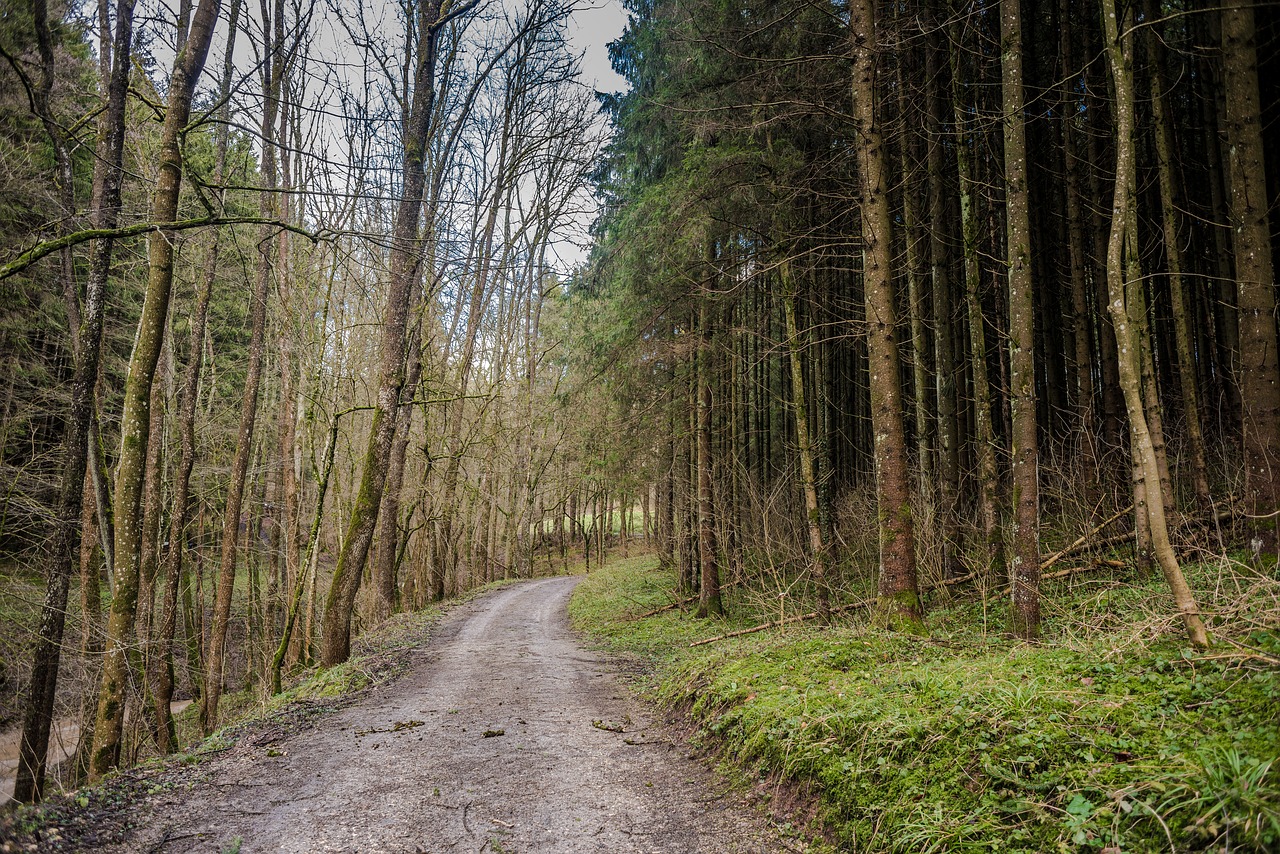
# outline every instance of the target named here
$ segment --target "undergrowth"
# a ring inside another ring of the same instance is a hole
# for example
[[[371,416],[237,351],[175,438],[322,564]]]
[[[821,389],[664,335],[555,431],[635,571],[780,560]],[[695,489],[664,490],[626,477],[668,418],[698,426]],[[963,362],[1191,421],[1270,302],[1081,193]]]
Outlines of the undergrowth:
[[[1018,643],[1000,635],[1001,605],[961,599],[932,605],[927,639],[893,635],[852,623],[824,629],[807,624],[690,647],[688,643],[778,616],[746,612],[744,598],[727,621],[698,621],[677,610],[636,618],[672,599],[673,575],[659,571],[653,557],[613,563],[580,584],[570,608],[575,624],[618,651],[641,655],[654,664],[646,690],[668,707],[686,709],[736,768],[755,780],[804,782],[817,792],[823,833],[843,849],[864,852],[1005,851],[1220,851],[1280,851],[1280,637],[1274,617],[1276,581],[1217,563],[1187,569],[1224,639],[1207,654],[1185,648],[1160,581],[1079,580],[1046,589],[1046,635],[1043,644]]]

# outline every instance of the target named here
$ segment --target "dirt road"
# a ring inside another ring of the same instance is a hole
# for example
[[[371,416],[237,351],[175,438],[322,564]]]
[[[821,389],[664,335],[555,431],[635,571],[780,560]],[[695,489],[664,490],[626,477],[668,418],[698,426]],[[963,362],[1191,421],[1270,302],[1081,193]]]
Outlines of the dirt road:
[[[576,578],[557,578],[520,583],[459,607],[443,622],[406,675],[372,696],[321,720],[318,727],[214,762],[201,785],[160,794],[145,808],[144,828],[129,841],[129,851],[195,851],[240,852],[767,852],[783,850],[758,815],[739,806],[725,788],[630,697],[605,657],[584,649],[568,627],[565,607]]]

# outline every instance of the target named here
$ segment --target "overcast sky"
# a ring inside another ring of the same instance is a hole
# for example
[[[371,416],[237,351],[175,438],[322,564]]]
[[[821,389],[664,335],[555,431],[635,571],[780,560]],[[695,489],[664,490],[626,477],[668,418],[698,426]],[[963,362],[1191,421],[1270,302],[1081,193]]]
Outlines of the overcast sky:
[[[597,91],[611,92],[622,91],[626,82],[612,70],[607,53],[607,43],[621,36],[627,21],[627,15],[619,0],[583,0],[581,6],[573,15],[570,26],[571,39],[579,51],[583,51],[583,66],[585,82],[595,87]]]

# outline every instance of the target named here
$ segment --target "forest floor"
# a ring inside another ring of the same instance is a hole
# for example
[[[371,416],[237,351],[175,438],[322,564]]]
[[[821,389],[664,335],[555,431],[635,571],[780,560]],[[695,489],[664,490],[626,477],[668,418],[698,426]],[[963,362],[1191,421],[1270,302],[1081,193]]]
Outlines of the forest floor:
[[[440,621],[427,643],[411,650],[405,675],[377,686],[352,704],[315,715],[305,702],[192,751],[190,764],[175,761],[119,775],[112,789],[70,796],[46,812],[22,814],[7,826],[15,845],[5,846],[6,825],[0,822],[0,850],[35,850],[175,851],[760,852],[793,850],[736,791],[692,755],[678,731],[633,697],[622,681],[620,663],[584,648],[567,624],[566,604],[579,578],[564,577],[514,584],[459,606]]]

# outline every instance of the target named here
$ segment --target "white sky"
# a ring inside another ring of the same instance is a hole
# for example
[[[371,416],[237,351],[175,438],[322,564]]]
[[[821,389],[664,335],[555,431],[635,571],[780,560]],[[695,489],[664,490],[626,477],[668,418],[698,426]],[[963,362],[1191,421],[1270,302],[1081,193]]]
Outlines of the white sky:
[[[585,82],[594,86],[597,91],[608,92],[623,91],[626,82],[612,70],[607,53],[607,44],[621,35],[627,23],[627,14],[619,0],[583,0],[582,6],[572,15],[570,26],[571,41],[583,54],[583,67]]]
[[[596,91],[612,93],[625,90],[627,82],[611,69],[607,44],[621,36],[629,19],[621,0],[579,0],[568,21],[569,43],[582,57],[582,83]],[[337,84],[358,87],[361,78],[380,78],[381,70],[363,67],[358,51],[353,49],[339,24],[326,11],[322,0],[287,0],[291,15],[296,15],[297,3],[316,12],[311,45],[314,73],[321,74],[329,67]],[[155,25],[157,19],[171,22],[176,0],[141,0],[142,17],[156,37],[150,44],[150,53],[156,60],[156,74],[166,75],[172,62],[171,31]],[[394,0],[365,0],[373,32],[394,41]],[[250,102],[257,97],[253,50],[243,33],[236,41],[236,63],[241,73],[251,76],[238,84]],[[342,148],[339,122],[321,119],[319,133],[310,143],[321,154],[341,160]],[[226,9],[201,84],[206,92],[215,87],[225,43]],[[571,267],[585,259],[585,247],[573,239],[559,241],[554,251],[563,267]],[[254,27],[258,16],[257,4],[249,0],[242,5],[242,27],[247,18]],[[589,201],[578,226],[579,238],[594,217]],[[334,117],[343,109],[331,99],[321,106]],[[356,9],[356,0],[336,0],[340,8]],[[92,8],[85,2],[82,14],[89,16]],[[336,90],[329,90],[329,100],[336,96]],[[394,52],[394,45],[388,43],[385,48]]]

